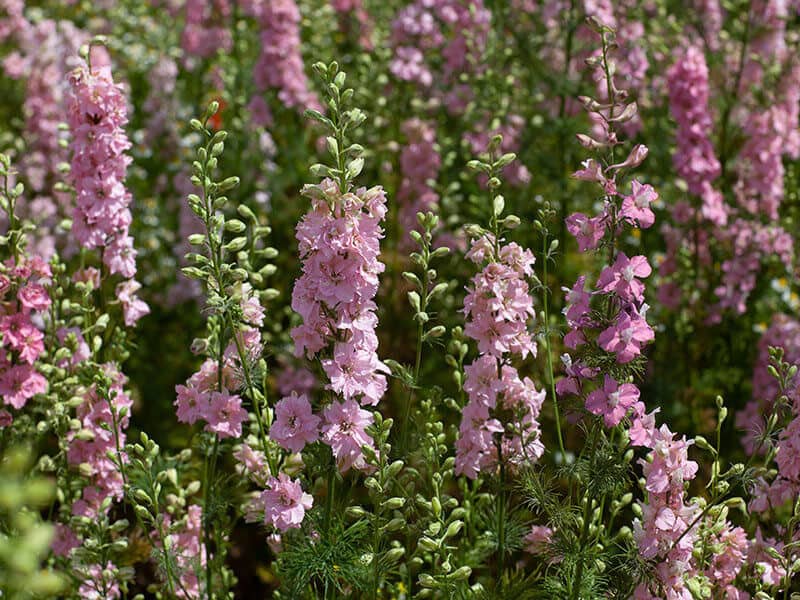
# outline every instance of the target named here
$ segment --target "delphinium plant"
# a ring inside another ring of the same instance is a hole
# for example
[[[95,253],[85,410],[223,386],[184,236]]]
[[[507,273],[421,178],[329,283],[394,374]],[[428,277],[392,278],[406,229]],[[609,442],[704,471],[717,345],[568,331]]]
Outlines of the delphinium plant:
[[[647,2],[492,0],[73,0],[0,0],[0,546],[1,598],[174,599],[485,599],[788,600],[800,594],[799,408],[800,322],[796,258],[800,140],[799,11],[795,0],[654,0]]]

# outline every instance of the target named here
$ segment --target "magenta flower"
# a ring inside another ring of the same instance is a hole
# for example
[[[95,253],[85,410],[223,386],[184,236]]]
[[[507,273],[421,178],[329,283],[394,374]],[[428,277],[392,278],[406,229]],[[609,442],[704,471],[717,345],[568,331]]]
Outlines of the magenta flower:
[[[284,473],[280,473],[277,478],[271,477],[268,482],[269,488],[261,493],[261,498],[265,511],[265,522],[274,526],[282,532],[292,528],[299,528],[305,516],[305,512],[313,506],[313,497],[309,494],[304,492],[300,483],[296,480],[292,480]]]
[[[319,427],[321,419],[312,413],[312,408],[307,396],[303,394],[298,396],[295,391],[288,396],[282,399],[275,406],[275,419],[269,431],[269,437],[282,447],[293,452],[300,452],[306,444],[311,444],[319,439]]]
[[[606,426],[611,427],[618,425],[633,407],[639,402],[639,390],[635,385],[628,383],[620,385],[612,378],[606,375],[604,381],[603,388],[595,390],[588,395],[585,406],[588,411],[596,415],[602,415]]]
[[[556,391],[561,396],[570,394],[579,395],[582,388],[582,380],[594,378],[599,372],[599,367],[592,368],[587,366],[580,361],[573,362],[572,357],[568,354],[562,354],[560,358],[564,366],[566,376],[556,383]]]
[[[571,325],[576,324],[584,318],[589,313],[590,309],[591,293],[585,291],[585,284],[586,276],[581,274],[572,288],[562,288],[566,293],[565,299],[566,301],[566,306],[563,311],[567,320]]]
[[[572,177],[579,180],[595,182],[605,186],[607,182],[605,175],[603,173],[602,165],[593,159],[588,159],[581,164],[583,168],[573,173]]]

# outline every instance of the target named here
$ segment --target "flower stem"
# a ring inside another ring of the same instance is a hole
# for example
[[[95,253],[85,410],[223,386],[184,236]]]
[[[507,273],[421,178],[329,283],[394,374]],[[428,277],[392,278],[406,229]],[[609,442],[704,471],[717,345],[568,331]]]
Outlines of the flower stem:
[[[549,386],[553,403],[557,437],[561,454],[562,460],[566,459],[565,447],[561,427],[560,413],[557,396],[554,383],[554,373],[550,337],[549,310],[548,295],[549,291],[548,282],[548,252],[547,237],[546,232],[543,235],[543,310],[545,323],[544,324],[544,336],[548,374],[549,380]]]

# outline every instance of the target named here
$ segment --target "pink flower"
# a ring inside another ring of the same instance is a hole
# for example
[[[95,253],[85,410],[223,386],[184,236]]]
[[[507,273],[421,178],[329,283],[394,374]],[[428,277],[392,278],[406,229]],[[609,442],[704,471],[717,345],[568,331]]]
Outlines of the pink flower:
[[[104,571],[112,571],[116,568],[110,561],[104,566],[98,564],[92,565],[88,570],[88,577],[83,580],[78,590],[78,595],[85,600],[114,600],[120,598],[121,594],[118,583],[115,578],[105,575]]]
[[[644,284],[636,278],[648,277],[652,271],[646,257],[640,255],[629,258],[621,251],[617,255],[613,266],[607,267],[603,270],[597,282],[597,287],[603,292],[615,292],[619,297],[628,302],[636,301],[643,302]]]
[[[275,419],[269,431],[269,437],[284,448],[293,452],[300,452],[306,444],[314,443],[319,437],[319,427],[321,419],[313,414],[310,402],[305,394],[298,396],[296,392],[292,392],[290,396],[284,398],[275,405]]]
[[[648,184],[643,185],[634,179],[631,183],[631,195],[623,197],[621,211],[621,216],[636,224],[643,229],[651,227],[655,220],[655,215],[650,207],[651,203],[658,199],[658,193]]]
[[[459,429],[459,436],[456,442],[456,450],[455,471],[457,475],[465,475],[471,479],[475,479],[483,471],[496,464],[497,449],[494,442],[494,436],[504,431],[502,424],[496,419],[490,418],[488,407],[477,400],[471,399],[463,409],[461,423]]]
[[[3,344],[18,352],[21,359],[32,365],[44,350],[43,333],[34,327],[28,316],[22,313],[0,317],[0,332],[3,336]]]
[[[141,288],[141,284],[135,280],[129,279],[117,285],[116,290],[117,297],[121,303],[123,308],[123,315],[126,326],[131,327],[142,317],[149,314],[150,310],[147,304],[135,295],[137,291]]]
[[[322,360],[323,367],[330,380],[328,388],[340,395],[345,399],[358,398],[363,405],[376,405],[387,388],[385,374],[390,371],[384,364],[380,362],[375,352],[361,348],[351,342],[349,343],[335,343],[333,358]]]
[[[582,252],[595,249],[603,238],[605,234],[605,226],[601,217],[590,218],[582,213],[574,213],[566,218],[566,227],[570,234],[574,236],[578,242],[579,250]]]
[[[586,402],[586,409],[593,414],[603,416],[606,426],[611,427],[618,425],[639,400],[639,390],[635,385],[628,383],[620,385],[612,378],[605,375],[603,388],[595,390],[588,395]]]
[[[264,322],[264,309],[260,302],[258,297],[252,288],[250,284],[243,284],[242,289],[241,306],[243,319],[245,323],[255,327],[262,327]]]
[[[464,333],[478,342],[478,349],[483,354],[489,354],[498,357],[505,353],[518,354],[524,358],[529,354],[536,355],[536,346],[528,330],[528,322],[535,314],[527,282],[524,278],[525,265],[529,265],[532,257],[528,257],[520,250],[512,249],[506,252],[506,258],[511,260],[511,265],[498,262],[490,262],[473,278],[464,301],[464,309],[467,319]],[[512,258],[514,254],[518,254],[516,262]]]
[[[524,548],[526,552],[536,555],[545,552],[552,538],[553,531],[550,527],[533,525],[529,533],[523,538]]]
[[[602,331],[598,337],[598,343],[605,351],[616,353],[618,362],[622,364],[629,362],[641,353],[642,347],[654,339],[654,333],[642,315],[634,310],[630,315],[626,312],[621,312],[617,320],[613,325]]]
[[[217,434],[221,439],[241,437],[242,432],[242,423],[248,420],[248,412],[242,408],[241,398],[237,395],[232,395],[226,392],[219,392],[215,391],[210,393],[208,414],[206,417],[207,423],[205,430]]]
[[[572,357],[568,354],[564,354],[560,357],[564,366],[566,377],[560,380],[556,384],[556,391],[561,396],[570,394],[579,395],[582,388],[582,380],[594,378],[599,372],[598,368],[592,368],[587,366],[580,361],[573,362]]]
[[[572,177],[580,180],[599,183],[605,186],[607,182],[606,177],[604,176],[602,167],[598,162],[593,159],[588,159],[581,164],[583,168],[573,173]]]
[[[0,375],[0,393],[5,403],[17,409],[21,409],[27,402],[31,398],[38,394],[44,394],[47,390],[47,380],[30,365],[13,365]]]
[[[352,467],[362,470],[367,468],[362,451],[362,446],[372,446],[373,441],[366,432],[366,428],[374,421],[371,413],[360,408],[357,402],[353,400],[347,400],[343,402],[334,402],[323,410],[322,440],[331,447],[339,468],[344,473]]]
[[[655,494],[663,494],[670,490],[680,493],[683,489],[683,482],[693,479],[696,474],[698,466],[696,462],[688,460],[688,447],[693,444],[693,440],[688,441],[684,438],[678,440],[674,439],[674,435],[665,424],[659,429],[654,431],[652,456],[652,461],[641,460],[646,479],[645,489]]]
[[[644,161],[648,154],[648,148],[644,145],[638,144],[632,148],[632,149],[625,161],[609,166],[606,170],[616,170],[624,168],[634,168],[640,165]]]
[[[33,283],[29,283],[23,287],[18,291],[17,296],[21,304],[26,311],[31,311],[44,312],[50,307],[51,301],[48,293],[42,285]]]
[[[309,494],[304,492],[299,482],[291,479],[284,473],[279,473],[278,478],[272,477],[268,480],[269,489],[262,492],[261,497],[265,510],[265,521],[283,532],[293,528],[299,528],[305,516],[305,512],[313,506],[313,497]]]
[[[176,414],[179,422],[193,424],[200,419],[207,419],[210,410],[210,406],[208,393],[203,392],[192,386],[176,385],[176,392],[177,396],[174,402],[176,409]]]
[[[464,367],[465,376],[464,389],[471,399],[476,399],[488,407],[494,407],[496,404],[496,399],[499,388],[498,371],[497,359],[490,355],[484,355],[479,357],[469,365]]]
[[[14,420],[12,414],[8,411],[4,409],[0,409],[0,428],[4,428],[8,427],[12,425]]]
[[[244,443],[239,450],[234,453],[234,457],[240,464],[251,478],[258,482],[262,480],[267,475],[269,475],[269,469],[263,451],[253,449],[249,445]]]
[[[253,12],[260,26],[259,56],[253,70],[253,81],[258,92],[262,93],[270,89],[276,90],[278,98],[286,107],[302,110],[308,108],[321,109],[320,103],[314,92],[309,88],[304,68],[300,30],[301,15],[295,0],[280,0],[253,4],[256,8]],[[227,31],[224,27],[219,29]]]
[[[71,528],[61,523],[55,524],[55,533],[51,544],[51,548],[56,556],[67,557],[73,549],[80,546],[80,540]]]
[[[656,408],[650,413],[634,416],[629,432],[630,444],[633,446],[647,447],[652,449],[654,442],[654,437],[656,429],[656,420],[655,415],[660,412],[660,408]]]

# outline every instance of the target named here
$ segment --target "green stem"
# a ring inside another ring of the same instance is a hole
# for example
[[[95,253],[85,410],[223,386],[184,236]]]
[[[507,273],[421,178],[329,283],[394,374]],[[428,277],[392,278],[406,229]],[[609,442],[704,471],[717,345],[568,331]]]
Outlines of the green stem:
[[[335,458],[331,454],[331,460],[328,468],[327,481],[327,494],[324,519],[324,528],[327,537],[330,533],[331,519],[333,509],[335,486]]]
[[[498,581],[501,581],[505,570],[506,534],[506,529],[505,525],[506,517],[506,470],[502,455],[502,450],[498,442],[498,455],[500,467],[500,476],[498,500],[498,536],[499,568],[499,576]]]
[[[206,594],[208,599],[212,600],[212,571],[210,546],[209,544],[211,529],[210,515],[208,509],[210,501],[212,484],[216,463],[216,456],[218,449],[219,439],[215,434],[211,455],[206,455],[204,466],[204,499],[203,522],[203,543],[206,553],[206,563],[205,567],[206,585]]]
[[[252,377],[247,357],[240,339],[235,332],[232,318],[228,312],[227,318],[245,379],[249,395],[256,413],[259,435],[263,453],[270,464],[271,473],[277,474],[277,464],[273,463],[271,455],[268,450],[267,435],[264,426],[260,404],[255,392],[255,387],[252,381]]]
[[[173,582],[174,576],[172,572],[171,563],[165,541],[166,537],[163,530],[163,524],[160,518],[160,515],[155,515],[157,526],[157,531],[161,547],[164,553],[165,574],[166,576],[168,589],[171,597],[175,597],[175,587]],[[181,582],[178,580],[179,586]]]
[[[412,403],[415,397],[415,390],[418,385],[420,372],[423,347],[424,325],[422,320],[418,319],[416,350],[412,385],[410,388],[404,414],[402,441],[402,448],[404,452],[408,450],[408,434]],[[429,281],[428,272],[428,251],[426,242],[426,247],[423,247],[423,255],[425,259],[422,287],[420,291],[420,312],[426,312],[427,306]]]
[[[574,585],[571,596],[572,600],[579,600],[580,596],[580,587],[584,569],[584,558],[582,554],[585,547],[588,536],[591,514],[591,506],[592,500],[586,497],[583,512],[583,522],[579,545],[581,552],[576,569]]]
[[[544,335],[549,384],[551,395],[553,402],[557,436],[562,459],[566,461],[566,455],[561,426],[559,405],[554,383],[554,373],[550,337],[549,309],[548,300],[549,287],[548,286],[548,257],[547,236],[545,233],[543,236],[543,308],[545,323],[544,324]]]

